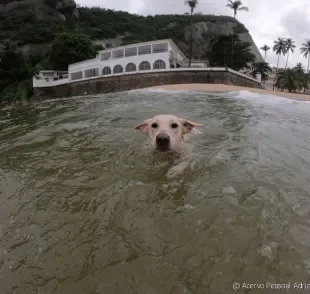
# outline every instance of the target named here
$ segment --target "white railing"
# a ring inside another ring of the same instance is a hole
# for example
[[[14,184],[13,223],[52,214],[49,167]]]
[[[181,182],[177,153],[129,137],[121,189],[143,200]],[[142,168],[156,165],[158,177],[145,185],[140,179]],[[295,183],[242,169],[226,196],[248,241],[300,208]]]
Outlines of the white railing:
[[[50,87],[60,85],[66,84],[70,82],[68,78],[61,79],[57,80],[49,79],[36,79],[34,76],[33,81],[33,86],[34,88],[45,87]]]
[[[151,73],[172,72],[199,71],[203,71],[214,72],[212,71],[220,72],[218,71],[223,72],[227,71],[235,74],[239,76],[244,77],[255,82],[260,83],[260,81],[249,76],[236,71],[229,68],[221,67],[210,67],[206,68],[173,68],[165,69],[147,70],[132,72],[126,72],[115,74],[94,76],[94,77],[71,80],[65,79],[54,81],[51,80],[48,82],[44,80],[39,80],[33,79],[33,86],[34,88],[41,87],[50,87],[68,83],[72,83],[90,80],[94,79],[105,78],[116,76],[129,75],[135,75]]]

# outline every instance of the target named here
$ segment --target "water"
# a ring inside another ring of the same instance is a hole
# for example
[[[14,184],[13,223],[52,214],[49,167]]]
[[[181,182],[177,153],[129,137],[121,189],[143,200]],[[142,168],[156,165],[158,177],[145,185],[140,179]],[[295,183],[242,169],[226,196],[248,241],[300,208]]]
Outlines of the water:
[[[143,91],[52,101],[22,110],[17,109],[1,113],[0,128],[0,293],[55,293],[154,294],[234,293],[233,282],[263,284],[264,288],[251,290],[252,293],[304,293],[308,290],[293,289],[294,283],[310,283],[310,103],[241,92],[222,94],[209,94],[194,92]],[[174,179],[167,179],[166,174],[172,163],[162,158],[155,158],[142,150],[144,139],[134,128],[139,122],[160,113],[173,113],[205,125],[191,136],[196,166]],[[288,290],[269,290],[267,283],[291,283]],[[244,287],[235,293],[248,293]]]

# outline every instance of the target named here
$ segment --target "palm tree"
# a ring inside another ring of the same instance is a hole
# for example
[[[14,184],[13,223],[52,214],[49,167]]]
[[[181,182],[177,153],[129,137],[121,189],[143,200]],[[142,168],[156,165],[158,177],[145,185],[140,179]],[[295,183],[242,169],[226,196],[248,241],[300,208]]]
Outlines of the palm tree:
[[[247,8],[249,7],[243,6],[242,1],[238,0],[236,1],[228,0],[228,4],[226,6],[233,10],[234,12],[234,18],[236,18],[237,11],[246,11],[250,10]],[[233,61],[234,55],[234,40],[232,43],[232,52],[231,57]],[[232,38],[234,35],[235,34],[232,34]]]
[[[274,41],[273,51],[277,53],[275,54],[278,55],[277,68],[278,70],[279,61],[281,54],[285,55],[286,51],[286,44],[284,38],[278,38],[278,40],[276,41]]]
[[[243,5],[242,1],[239,0],[235,1],[229,0],[227,5],[226,6],[230,8],[234,11],[234,18],[236,18],[236,15],[238,11],[247,11],[249,10],[248,7],[244,6],[241,5]]]
[[[303,63],[298,62],[294,68],[296,71],[302,74],[304,74],[304,68],[302,64]]]
[[[276,77],[274,81],[273,87],[273,91],[276,84],[277,84],[278,74],[278,69],[279,61],[281,54],[285,55],[286,51],[286,44],[284,38],[278,38],[278,40],[274,41],[273,51],[277,53],[275,54],[278,55],[278,58],[276,70]]]
[[[306,39],[304,44],[303,42],[301,49],[300,47],[300,50],[301,52],[306,59],[308,56],[308,62],[306,74],[306,78],[304,91],[304,93],[307,87],[308,89],[309,72],[310,53],[310,39]]]
[[[269,77],[269,73],[273,72],[272,71],[272,70],[268,63],[264,62],[259,62],[257,63],[253,63],[251,69],[251,75],[255,78],[258,72],[259,73],[261,74],[261,78],[262,82],[263,82],[267,81]]]
[[[198,4],[198,0],[186,0],[185,3],[187,5],[190,7],[190,20],[191,24],[190,33],[190,49],[189,56],[190,54],[189,61],[189,67],[191,67],[192,55],[192,39],[193,31],[192,26],[193,14],[194,10]]]
[[[305,58],[309,57],[308,58],[307,73],[306,71],[307,75],[309,73],[309,69],[310,55],[310,39],[306,39],[305,42],[306,43],[303,43],[301,48],[300,49],[301,52]]]
[[[271,48],[269,46],[265,45],[264,46],[260,48],[260,49],[264,51],[265,53],[264,61],[266,61],[266,57],[267,51],[269,51]]]
[[[285,50],[287,54],[287,59],[285,68],[287,68],[287,66],[290,50],[293,54],[294,52],[295,47],[296,49],[295,40],[294,42],[291,38],[287,38],[289,39],[286,39],[285,44],[286,42],[286,48]]]
[[[300,74],[296,69],[292,69],[288,69],[280,70],[277,74],[277,80],[276,84],[277,88],[283,89],[287,89],[290,92],[296,92],[296,90],[301,90],[304,86],[304,75]]]

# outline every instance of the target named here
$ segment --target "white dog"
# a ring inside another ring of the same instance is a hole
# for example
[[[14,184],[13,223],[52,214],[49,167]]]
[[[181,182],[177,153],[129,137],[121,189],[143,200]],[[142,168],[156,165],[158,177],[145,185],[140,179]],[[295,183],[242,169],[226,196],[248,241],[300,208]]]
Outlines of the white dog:
[[[154,117],[146,120],[139,124],[136,128],[138,130],[142,133],[148,136],[148,145],[154,150],[161,152],[172,152],[180,154],[185,153],[188,146],[188,136],[194,127],[198,127],[203,125],[186,119],[177,117],[173,115],[158,115]],[[168,177],[172,177],[177,175],[181,173],[189,164],[189,159],[185,160],[184,159],[177,165],[170,169],[167,175]]]

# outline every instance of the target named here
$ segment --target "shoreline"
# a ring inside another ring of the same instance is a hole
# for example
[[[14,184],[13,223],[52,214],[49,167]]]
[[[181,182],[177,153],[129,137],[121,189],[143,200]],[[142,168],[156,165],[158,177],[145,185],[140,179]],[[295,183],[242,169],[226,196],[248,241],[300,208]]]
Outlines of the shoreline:
[[[301,101],[310,101],[310,95],[308,94],[283,92],[277,91],[273,91],[262,89],[245,87],[229,85],[219,84],[173,84],[169,85],[164,85],[151,87],[148,89],[161,89],[169,91],[187,90],[191,90],[205,92],[212,92],[217,93],[223,92],[246,91],[266,95],[270,95],[282,97],[294,100]]]

